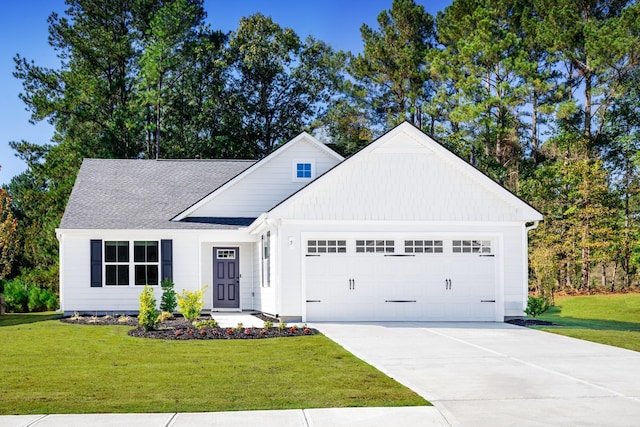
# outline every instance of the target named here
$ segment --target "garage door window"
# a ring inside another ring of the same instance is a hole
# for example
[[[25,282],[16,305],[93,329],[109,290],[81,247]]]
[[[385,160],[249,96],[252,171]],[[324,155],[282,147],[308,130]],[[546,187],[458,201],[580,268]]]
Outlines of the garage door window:
[[[443,240],[405,240],[405,253],[443,253]]]
[[[452,245],[452,253],[462,253],[485,254],[492,254],[491,242],[484,240],[453,240]]]
[[[394,240],[356,240],[356,253],[394,253]]]
[[[346,240],[308,240],[307,243],[307,254],[332,253],[346,253]]]

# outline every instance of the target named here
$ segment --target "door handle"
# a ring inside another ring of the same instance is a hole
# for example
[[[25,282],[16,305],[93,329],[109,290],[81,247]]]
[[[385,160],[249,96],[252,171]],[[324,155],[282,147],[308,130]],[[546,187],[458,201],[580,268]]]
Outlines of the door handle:
[[[451,290],[451,286],[452,282],[451,279],[445,279],[445,286],[446,284],[445,289],[447,290]]]
[[[354,279],[349,279],[349,290],[352,290],[352,285],[353,287],[352,280]]]

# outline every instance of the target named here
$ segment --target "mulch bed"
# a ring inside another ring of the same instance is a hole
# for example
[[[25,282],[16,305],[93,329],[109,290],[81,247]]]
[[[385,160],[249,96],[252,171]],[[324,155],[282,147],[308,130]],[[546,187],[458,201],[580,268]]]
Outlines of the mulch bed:
[[[190,340],[195,339],[199,340],[222,339],[259,339],[313,335],[321,333],[313,328],[292,326],[282,329],[278,327],[264,328],[242,328],[206,327],[199,330],[181,316],[162,322],[156,330],[147,331],[138,326],[137,318],[130,316],[126,319],[122,317],[102,316],[81,316],[79,317],[67,317],[60,320],[65,323],[89,325],[121,325],[132,326],[136,327],[127,333],[131,336],[145,338],[172,340]],[[272,321],[271,317],[265,316],[266,320]],[[210,318],[203,318],[200,320],[210,320]]]
[[[559,326],[552,322],[536,319],[527,319],[519,318],[517,319],[511,319],[504,322],[507,323],[514,324],[514,325],[527,327],[534,326]]]

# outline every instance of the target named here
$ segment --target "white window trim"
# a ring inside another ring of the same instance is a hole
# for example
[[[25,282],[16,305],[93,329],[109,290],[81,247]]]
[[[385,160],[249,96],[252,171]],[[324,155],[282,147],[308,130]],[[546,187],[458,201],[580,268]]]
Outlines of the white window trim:
[[[133,255],[132,259],[131,264],[133,268],[133,286],[144,286],[142,285],[136,285],[135,280],[135,267],[140,265],[147,266],[157,266],[157,287],[160,285],[161,279],[161,268],[160,264],[161,258],[161,244],[159,240],[152,239],[148,240],[143,240],[140,239],[136,240],[132,240],[130,243],[131,248],[134,250],[129,253]],[[135,262],[135,242],[145,242],[145,255],[146,253],[146,242],[156,242],[157,246],[157,261],[155,262],[143,261],[145,262]],[[148,285],[150,286],[156,286],[156,285]]]
[[[161,281],[161,244],[160,240],[154,239],[140,239],[130,240],[119,239],[115,240],[104,240],[102,244],[102,260],[103,258],[102,267],[103,282],[105,287],[112,288],[137,287],[142,287],[142,285],[135,285],[135,266],[140,265],[153,265],[157,266],[158,272],[158,284],[149,286],[159,286]],[[135,242],[157,242],[158,254],[158,262],[134,262],[135,256]],[[129,253],[129,262],[106,262],[106,242],[126,242],[128,243]],[[127,266],[129,274],[129,285],[111,285],[107,284],[107,280],[106,269],[107,265]]]
[[[316,176],[316,169],[315,160],[295,159],[292,162],[292,181],[297,182],[307,182],[313,180]],[[302,163],[311,165],[311,178],[297,178],[297,165]]]
[[[105,287],[110,288],[120,288],[132,286],[131,263],[132,256],[131,249],[131,242],[127,240],[122,240],[119,239],[115,240],[104,240],[102,243],[102,252],[103,250],[102,259],[102,268],[103,282]],[[106,250],[107,242],[127,242],[128,252],[128,262],[121,262],[117,261],[117,252],[116,255],[116,262],[106,261]],[[120,266],[124,266],[127,265],[128,275],[128,285],[109,284],[107,280],[107,266],[116,266],[116,270]]]
[[[261,237],[261,249],[260,247],[261,255],[261,285],[263,288],[267,288],[271,287],[271,279],[270,275],[271,271],[271,234],[269,230],[263,235]],[[267,253],[267,256],[265,256],[265,248]]]

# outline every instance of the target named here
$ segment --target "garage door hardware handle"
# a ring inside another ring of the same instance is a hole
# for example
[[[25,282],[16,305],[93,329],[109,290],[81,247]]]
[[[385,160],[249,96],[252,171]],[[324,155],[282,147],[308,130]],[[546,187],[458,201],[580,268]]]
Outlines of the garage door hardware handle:
[[[321,302],[321,300],[306,300],[307,303],[317,303]]]
[[[489,302],[494,303],[497,301],[493,300],[481,300],[481,302]]]
[[[388,257],[415,257],[415,254],[386,254],[383,256]]]
[[[480,254],[482,255],[478,255],[481,257],[495,257],[495,254]]]
[[[385,300],[385,302],[398,303],[414,303],[418,301],[414,300]]]
[[[321,255],[317,254],[307,254],[304,256],[309,257],[318,257]]]

